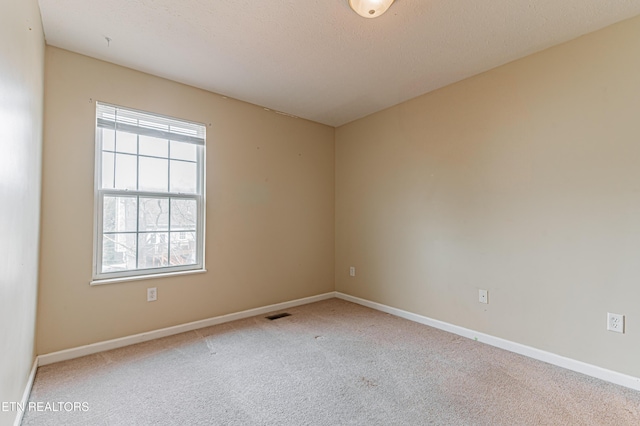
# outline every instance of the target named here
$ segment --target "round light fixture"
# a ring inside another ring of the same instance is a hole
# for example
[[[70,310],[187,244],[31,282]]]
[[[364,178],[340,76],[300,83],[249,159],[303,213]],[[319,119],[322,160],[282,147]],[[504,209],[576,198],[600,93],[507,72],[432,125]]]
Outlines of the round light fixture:
[[[358,14],[363,17],[368,18],[374,18],[379,16],[386,12],[389,7],[390,7],[394,0],[349,0],[349,4],[352,9]]]

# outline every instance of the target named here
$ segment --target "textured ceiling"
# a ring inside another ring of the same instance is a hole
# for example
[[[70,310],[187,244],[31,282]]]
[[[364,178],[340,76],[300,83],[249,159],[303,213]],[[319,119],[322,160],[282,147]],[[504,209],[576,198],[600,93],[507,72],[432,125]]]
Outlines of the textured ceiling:
[[[376,19],[365,19],[352,12],[345,0],[39,0],[47,43],[52,45],[191,85],[289,114],[334,126],[338,126],[430,91],[627,18],[640,15],[640,0],[396,0],[387,13]]]

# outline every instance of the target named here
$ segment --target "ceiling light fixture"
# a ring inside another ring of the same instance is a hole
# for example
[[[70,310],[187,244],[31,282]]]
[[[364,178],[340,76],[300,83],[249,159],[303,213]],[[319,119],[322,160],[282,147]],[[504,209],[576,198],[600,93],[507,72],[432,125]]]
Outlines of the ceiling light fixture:
[[[352,9],[358,14],[363,17],[368,18],[374,18],[379,16],[386,12],[391,5],[395,0],[349,0],[349,4]]]

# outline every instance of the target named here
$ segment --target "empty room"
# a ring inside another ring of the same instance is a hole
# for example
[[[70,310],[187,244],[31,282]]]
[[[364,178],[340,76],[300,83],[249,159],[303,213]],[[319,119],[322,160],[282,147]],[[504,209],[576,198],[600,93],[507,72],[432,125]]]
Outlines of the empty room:
[[[0,425],[342,425],[443,425],[640,425],[640,0],[485,1],[375,0],[236,1],[172,0],[4,0],[0,6],[0,415]]]

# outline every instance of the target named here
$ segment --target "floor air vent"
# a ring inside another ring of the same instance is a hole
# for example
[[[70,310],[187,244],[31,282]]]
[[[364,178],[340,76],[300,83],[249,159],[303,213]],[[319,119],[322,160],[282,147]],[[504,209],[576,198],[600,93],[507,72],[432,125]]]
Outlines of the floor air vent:
[[[279,313],[281,314],[276,314],[265,317],[266,318],[270,320],[274,320],[285,317],[290,316],[292,315],[288,313]]]

